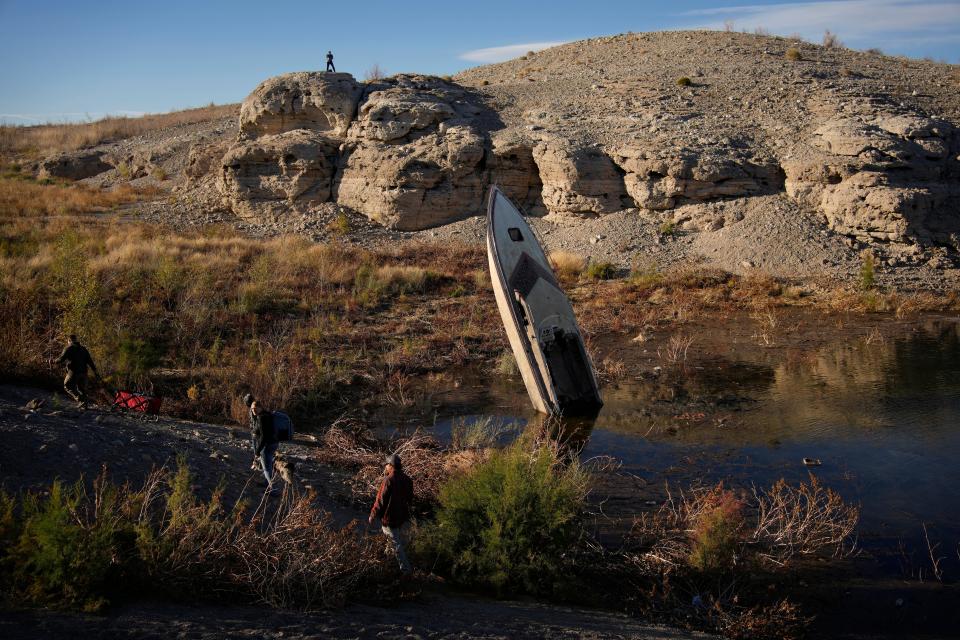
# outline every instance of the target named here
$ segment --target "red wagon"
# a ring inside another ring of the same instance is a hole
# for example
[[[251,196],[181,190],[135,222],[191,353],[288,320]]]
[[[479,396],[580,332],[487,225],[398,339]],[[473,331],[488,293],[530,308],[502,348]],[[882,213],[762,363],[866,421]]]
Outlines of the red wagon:
[[[120,410],[140,413],[144,419],[151,418],[155,420],[159,420],[159,413],[162,402],[162,397],[158,396],[154,396],[142,393],[119,390],[115,392],[113,404],[111,408],[112,411]]]

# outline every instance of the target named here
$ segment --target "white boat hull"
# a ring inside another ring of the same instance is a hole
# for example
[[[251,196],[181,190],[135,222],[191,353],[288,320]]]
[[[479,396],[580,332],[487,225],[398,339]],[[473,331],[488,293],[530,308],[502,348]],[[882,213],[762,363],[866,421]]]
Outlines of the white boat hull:
[[[494,186],[489,191],[487,241],[488,259],[495,296],[514,356],[534,408],[541,413],[572,415],[595,414],[603,404],[593,367],[584,345],[570,302],[560,287],[534,234],[517,208]]]

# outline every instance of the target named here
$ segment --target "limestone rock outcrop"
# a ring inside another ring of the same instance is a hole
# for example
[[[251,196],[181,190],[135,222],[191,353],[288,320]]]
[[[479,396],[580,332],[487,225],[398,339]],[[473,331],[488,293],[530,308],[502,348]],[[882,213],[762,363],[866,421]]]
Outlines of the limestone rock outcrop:
[[[526,211],[558,217],[596,216],[633,208],[651,211],[677,210],[673,222],[691,230],[713,231],[739,221],[741,214],[722,208],[700,216],[678,210],[687,206],[785,192],[796,204],[820,214],[835,231],[871,242],[960,244],[960,135],[945,120],[926,117],[917,110],[869,101],[840,103],[822,94],[804,107],[798,99],[787,106],[810,115],[802,128],[790,129],[777,120],[769,121],[764,132],[729,130],[739,112],[712,118],[722,105],[711,101],[704,115],[692,108],[699,97],[692,89],[680,96],[661,95],[654,101],[690,114],[649,114],[637,108],[625,117],[618,115],[619,101],[596,115],[591,136],[579,132],[582,103],[565,113],[554,111],[566,95],[511,113],[510,99],[434,77],[404,74],[367,84],[358,83],[347,73],[298,72],[262,82],[241,105],[238,141],[215,163],[217,149],[195,148],[184,171],[193,181],[209,170],[216,175],[222,198],[237,215],[277,217],[289,212],[302,213],[331,198],[392,229],[419,230],[483,213],[487,186],[497,184]],[[604,137],[607,124],[632,131],[619,140]],[[594,86],[592,95],[599,100],[616,87]],[[731,95],[729,110],[754,108]],[[613,98],[639,104],[639,93]],[[503,122],[520,114],[525,124]],[[724,126],[722,136],[706,128]]]
[[[327,132],[330,137],[340,137],[344,135],[355,115],[362,88],[349,73],[296,72],[270,78],[260,84],[243,102],[240,113],[240,138],[248,139],[303,129]]]
[[[907,244],[916,242],[946,244],[960,248],[960,166],[952,151],[957,145],[956,134],[948,123],[911,114],[872,113],[864,115],[832,118],[816,128],[804,147],[784,163],[787,193],[803,205],[821,212],[832,229],[868,241],[875,240]]]
[[[38,177],[43,178],[53,177],[74,180],[79,180],[95,176],[113,168],[111,164],[107,163],[102,157],[102,153],[94,151],[81,151],[56,154],[45,159],[40,164]]]
[[[221,159],[220,190],[231,209],[241,217],[268,219],[281,217],[292,212],[303,213],[315,204],[330,200],[332,180],[336,169],[337,142],[317,132],[301,129],[237,143]]]
[[[212,173],[216,174],[215,169],[220,169],[220,162],[230,146],[219,142],[211,143],[201,142],[191,146],[187,157],[187,161],[184,172],[190,182],[194,184]]]
[[[608,155],[598,148],[593,147],[585,148],[572,146],[562,139],[548,139],[537,144],[532,150],[542,184],[542,199],[550,215],[596,215],[613,212],[625,208],[626,191],[621,173]]]
[[[402,230],[424,229],[481,213],[486,182],[483,164],[486,152],[486,140],[471,118],[480,110],[468,101],[466,91],[439,79],[420,76],[399,76],[373,88],[361,105],[357,120],[351,127],[342,160],[342,172],[336,184],[337,202],[357,210],[385,225]]]
[[[542,196],[543,187],[538,168],[533,156],[533,143],[517,136],[503,133],[492,136],[492,148],[488,156],[489,182],[496,185],[515,203],[527,213],[540,216],[546,213]]]
[[[623,171],[626,190],[637,208],[656,210],[670,210],[681,204],[710,201],[725,198],[772,193],[783,189],[783,177],[776,160],[725,155],[706,151],[702,153],[667,154],[657,150],[624,146],[612,154],[613,160]]]

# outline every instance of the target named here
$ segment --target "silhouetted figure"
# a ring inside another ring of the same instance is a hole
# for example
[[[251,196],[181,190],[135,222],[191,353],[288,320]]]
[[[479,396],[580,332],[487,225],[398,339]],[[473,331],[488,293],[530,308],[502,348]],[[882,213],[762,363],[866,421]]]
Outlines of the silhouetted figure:
[[[55,362],[66,365],[67,371],[64,381],[64,388],[67,394],[77,402],[82,408],[86,408],[87,402],[86,388],[88,367],[99,377],[97,369],[88,350],[80,343],[76,335],[69,335],[67,346]]]
[[[333,60],[335,58],[330,50],[326,55],[326,72],[336,72]]]

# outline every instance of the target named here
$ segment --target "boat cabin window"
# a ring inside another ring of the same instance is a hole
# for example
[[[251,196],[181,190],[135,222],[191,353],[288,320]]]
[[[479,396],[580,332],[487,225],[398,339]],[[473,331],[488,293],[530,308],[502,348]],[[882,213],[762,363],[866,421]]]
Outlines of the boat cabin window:
[[[511,239],[518,242],[523,241],[523,236],[519,228],[508,228],[508,232]]]

